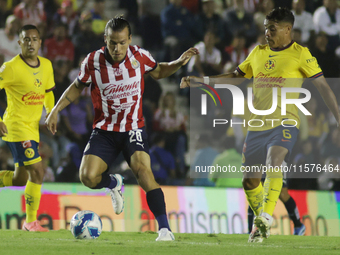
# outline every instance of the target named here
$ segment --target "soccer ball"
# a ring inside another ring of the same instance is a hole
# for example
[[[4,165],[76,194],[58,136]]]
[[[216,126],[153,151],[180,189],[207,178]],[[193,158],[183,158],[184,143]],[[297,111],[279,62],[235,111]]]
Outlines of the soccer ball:
[[[80,239],[95,239],[99,237],[102,231],[102,222],[100,218],[97,214],[92,211],[86,210],[82,211],[80,211],[75,214],[72,218],[70,224],[70,228],[71,232],[75,238]]]

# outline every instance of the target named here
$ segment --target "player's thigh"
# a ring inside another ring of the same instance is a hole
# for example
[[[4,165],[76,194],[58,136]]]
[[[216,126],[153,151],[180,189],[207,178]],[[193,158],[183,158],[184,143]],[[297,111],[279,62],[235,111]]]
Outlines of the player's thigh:
[[[281,166],[285,159],[288,152],[288,149],[284,147],[276,145],[273,145],[268,149],[266,161],[266,165],[269,166]]]
[[[84,150],[84,154],[82,160],[80,168],[80,176],[90,178],[90,179],[97,176],[102,174],[113,162],[118,156],[120,151],[117,136],[119,137],[120,134],[116,132],[94,129],[88,142]]]
[[[94,179],[99,176],[107,170],[108,166],[106,162],[98,156],[90,154],[88,154],[83,156],[81,163],[79,172],[80,172],[81,179],[82,178]]]

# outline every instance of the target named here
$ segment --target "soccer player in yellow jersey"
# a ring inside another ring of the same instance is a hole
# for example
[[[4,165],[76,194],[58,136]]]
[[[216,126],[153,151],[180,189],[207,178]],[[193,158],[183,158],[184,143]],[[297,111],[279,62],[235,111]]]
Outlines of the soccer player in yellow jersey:
[[[277,107],[273,113],[265,115],[251,114],[250,119],[258,119],[256,125],[261,127],[249,127],[243,150],[243,166],[264,166],[277,169],[286,163],[297,138],[299,125],[298,108],[292,104],[287,105],[286,115],[281,115],[281,89],[288,87],[301,88],[304,78],[311,78],[326,104],[333,114],[339,126],[340,120],[340,115],[336,98],[326,81],[316,60],[310,53],[308,49],[292,41],[291,33],[294,22],[294,17],[290,10],[285,8],[274,8],[266,17],[264,22],[267,45],[259,45],[252,51],[244,62],[240,64],[234,72],[211,77],[196,78],[191,76],[182,78],[181,89],[190,86],[190,81],[208,83],[214,78],[215,83],[239,85],[246,78],[254,78],[253,87],[253,107],[258,110],[269,110],[273,103],[273,88],[277,88]],[[257,173],[252,172],[244,173],[243,185],[247,199],[256,217],[254,221],[255,223],[249,237],[249,242],[263,242],[263,237],[268,238],[274,209],[282,188],[282,172],[268,171],[264,185],[261,184],[261,170]],[[300,93],[287,93],[287,98],[298,99]],[[196,86],[193,82],[191,86]]]
[[[51,62],[47,59],[38,56],[38,51],[41,46],[41,41],[38,29],[32,25],[25,25],[19,31],[19,44],[21,48],[21,53],[9,61],[4,63],[0,69],[0,89],[5,89],[8,105],[2,121],[0,117],[0,135],[9,147],[12,153],[15,164],[15,171],[4,170],[0,171],[0,187],[11,186],[25,186],[26,216],[22,229],[28,231],[43,231],[47,233],[48,229],[41,227],[37,220],[37,211],[39,207],[41,195],[41,188],[44,172],[40,156],[38,152],[39,136],[39,123],[44,105],[48,114],[52,109],[54,105],[54,96],[52,91],[55,85],[53,71]]]

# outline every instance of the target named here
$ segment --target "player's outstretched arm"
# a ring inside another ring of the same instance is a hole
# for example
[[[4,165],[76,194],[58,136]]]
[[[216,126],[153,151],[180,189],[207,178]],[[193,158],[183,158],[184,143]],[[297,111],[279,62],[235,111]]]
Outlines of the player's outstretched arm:
[[[57,125],[58,113],[66,107],[71,103],[77,98],[79,97],[82,91],[85,87],[86,86],[80,83],[79,83],[77,79],[65,90],[65,91],[54,107],[51,112],[48,116],[45,122],[45,123],[47,127],[53,135],[57,132]]]
[[[340,116],[339,107],[335,96],[333,92],[329,86],[324,76],[322,76],[313,80],[313,84],[315,85],[322,97],[324,101],[329,109],[333,114],[337,122],[338,128],[340,128]]]
[[[186,76],[181,79],[180,88],[193,87],[198,87],[202,86],[202,82],[208,85],[211,84],[229,84],[238,85],[242,83],[246,78],[245,78],[236,70],[233,72],[227,73],[219,75],[207,77]],[[234,79],[234,78],[238,78],[239,79]]]
[[[152,71],[151,70],[150,74],[154,79],[160,79],[168,77],[174,73],[183,66],[190,60],[192,56],[199,54],[198,50],[195,48],[190,48],[181,55],[178,59],[171,62],[163,62],[159,63],[157,67]]]

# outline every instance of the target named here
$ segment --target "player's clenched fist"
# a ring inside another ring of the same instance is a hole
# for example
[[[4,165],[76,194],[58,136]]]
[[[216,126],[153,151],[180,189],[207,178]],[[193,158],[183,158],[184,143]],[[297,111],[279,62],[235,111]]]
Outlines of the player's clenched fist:
[[[203,78],[201,78],[194,76],[186,76],[181,79],[180,88],[182,89],[188,87],[201,87],[203,82]]]
[[[185,76],[187,77],[183,77],[181,80],[180,87],[182,89],[188,87],[190,87],[190,76]]]
[[[7,128],[4,122],[0,122],[0,137],[6,136],[6,134],[8,134]]]

